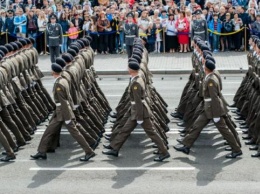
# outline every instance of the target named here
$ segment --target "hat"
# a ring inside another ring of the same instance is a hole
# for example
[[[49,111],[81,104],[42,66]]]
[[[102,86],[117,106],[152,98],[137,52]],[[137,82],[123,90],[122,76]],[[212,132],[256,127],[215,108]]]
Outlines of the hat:
[[[31,42],[29,38],[27,38],[23,39],[25,40],[27,44],[31,44]]]
[[[70,48],[73,46],[78,48],[78,50],[82,49],[82,48],[81,44],[77,41],[72,43],[71,42]]]
[[[1,44],[0,49],[4,54],[5,55],[9,52],[7,48],[4,46],[2,45]]]
[[[0,54],[3,58],[5,55],[5,53],[4,52],[0,50]]]
[[[19,39],[18,41],[19,41],[24,47],[27,43],[25,39]]]
[[[143,36],[140,36],[140,37],[146,44],[148,42],[147,38]]]
[[[212,52],[209,50],[204,50],[203,53],[203,58],[206,58],[207,54],[208,55],[212,56]]]
[[[132,54],[135,54],[142,59],[142,53],[137,50],[136,50],[132,52],[134,53]]]
[[[134,18],[134,14],[131,12],[130,12],[125,16]]]
[[[200,50],[205,51],[206,50],[210,50],[208,46],[206,44],[202,44],[200,47]]]
[[[17,44],[15,43],[17,42],[10,42],[9,44],[13,47],[14,51],[19,50],[19,48]]]
[[[80,50],[79,49],[76,45],[71,45],[70,48],[71,49],[75,51],[77,56],[77,54],[78,54]]]
[[[136,59],[130,58],[128,64],[128,68],[133,70],[138,71],[140,68],[138,61]]]
[[[55,62],[63,68],[66,66],[66,63],[64,59],[60,57],[57,57],[55,61]]]
[[[202,14],[202,11],[199,9],[195,11],[196,16],[197,15]]]
[[[69,63],[73,61],[73,58],[71,54],[67,53],[63,54],[61,55],[63,56],[61,56],[63,60],[67,63]]]
[[[14,43],[16,43],[19,49],[21,49],[23,46],[21,42],[17,41]]]
[[[85,46],[84,42],[81,40],[77,40],[77,43],[80,44],[81,48],[80,49],[84,48]]]
[[[208,60],[212,61],[215,65],[216,62],[214,58],[212,56],[208,55],[204,58],[207,60]]]
[[[29,37],[29,39],[32,45],[33,44],[35,43],[35,39],[31,37]]]
[[[71,49],[68,49],[67,53],[71,54],[74,58],[75,56],[76,58],[77,54],[75,50],[70,48]]]
[[[3,57],[0,55],[0,61],[1,61]]]
[[[88,39],[84,38],[81,38],[83,39],[79,39],[85,44],[85,47],[88,47],[90,45],[90,41]]]
[[[141,57],[135,53],[134,52],[128,62],[130,62],[130,59],[135,59],[138,63],[139,65],[141,62],[142,57]]]
[[[215,63],[214,62],[210,60],[206,60],[205,65],[206,68],[212,71],[216,68]]]
[[[57,73],[61,73],[62,71],[62,67],[59,65],[55,63],[54,62],[51,66],[52,71]]]
[[[52,14],[50,17],[50,19],[57,19],[56,16],[57,15]]]
[[[92,40],[92,37],[90,36],[86,36],[86,38],[91,44]],[[83,39],[84,39],[84,38],[83,37]]]
[[[10,15],[11,13],[14,14],[14,10],[10,9],[7,11]]]
[[[14,49],[12,45],[10,44],[6,44],[4,45],[8,50],[10,52],[14,51]]]

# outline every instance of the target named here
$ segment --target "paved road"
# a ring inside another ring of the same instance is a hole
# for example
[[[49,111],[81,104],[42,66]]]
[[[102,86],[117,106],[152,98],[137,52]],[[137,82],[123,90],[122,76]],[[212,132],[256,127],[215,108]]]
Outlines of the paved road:
[[[178,136],[177,120],[172,119],[170,126],[171,130],[168,134],[170,147],[171,158],[162,163],[157,163],[153,162],[154,155],[151,153],[155,150],[151,147],[151,141],[147,139],[142,129],[136,129],[129,139],[123,147],[118,158],[113,158],[102,155],[102,144],[96,150],[97,156],[90,161],[86,163],[79,162],[79,157],[83,156],[83,152],[67,132],[63,130],[61,138],[61,148],[57,149],[56,154],[48,154],[48,160],[44,161],[36,161],[30,160],[30,154],[34,154],[39,143],[42,134],[45,128],[44,124],[40,126],[31,143],[18,153],[16,161],[8,164],[0,163],[0,191],[5,194],[14,193],[24,194],[33,193],[88,193],[92,194],[111,193],[140,193],[144,194],[149,193],[179,193],[186,194],[195,193],[204,194],[209,193],[214,194],[225,193],[230,194],[259,193],[260,189],[259,180],[260,176],[259,167],[259,159],[252,159],[247,146],[243,146],[243,157],[233,160],[224,159],[227,152],[224,151],[223,139],[214,127],[210,126],[204,130],[192,149],[189,156],[183,154],[175,151],[172,146],[176,144],[176,139]],[[165,99],[169,106],[169,113],[177,106],[183,88],[188,79],[187,75],[181,76],[175,76],[155,75],[154,80],[154,85]],[[129,80],[127,76],[120,76],[119,80],[113,76],[100,76],[99,83],[113,108],[116,106]],[[224,81],[224,88],[223,92],[228,102],[232,102],[232,98],[242,79],[242,75],[222,75],[226,78]],[[46,77],[43,81],[48,90],[51,92],[53,81],[51,77]],[[109,131],[111,124],[108,123],[105,128]],[[107,143],[103,138],[102,143]],[[238,129],[241,137],[241,129]]]
[[[172,54],[168,53],[164,54],[162,53],[160,54],[151,54],[150,56],[149,67],[153,73],[162,74],[173,74],[188,73],[192,70],[191,59],[191,53],[176,53]],[[126,74],[127,66],[127,55],[97,55],[95,59],[95,67],[99,75],[104,75],[113,74],[111,75],[120,74]],[[217,64],[218,69],[225,73],[237,73],[243,70],[248,70],[247,63],[246,52],[224,52],[215,54],[214,54]],[[40,56],[39,65],[40,69],[50,75],[50,56]]]

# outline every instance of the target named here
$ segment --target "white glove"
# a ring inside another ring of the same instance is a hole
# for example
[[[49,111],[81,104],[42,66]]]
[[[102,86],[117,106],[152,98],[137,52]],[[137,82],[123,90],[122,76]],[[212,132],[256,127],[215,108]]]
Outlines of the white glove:
[[[45,45],[48,47],[49,47],[49,45]]]
[[[62,44],[58,45],[61,47],[62,47]]]
[[[66,124],[68,124],[72,121],[70,120],[65,121]]]
[[[205,41],[206,45],[208,42],[209,41]]]
[[[144,121],[137,121],[137,124],[141,125],[143,122]]]
[[[213,120],[216,124],[217,123],[220,121],[220,117],[216,118],[213,118]]]

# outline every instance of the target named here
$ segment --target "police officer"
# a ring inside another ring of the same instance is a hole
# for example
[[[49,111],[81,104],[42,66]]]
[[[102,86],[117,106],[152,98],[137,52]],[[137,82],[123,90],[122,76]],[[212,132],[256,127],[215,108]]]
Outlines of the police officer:
[[[124,24],[125,41],[127,53],[128,54],[128,58],[130,58],[132,54],[133,45],[134,41],[135,38],[138,37],[138,27],[137,25],[133,23],[133,19],[134,17],[133,12],[132,14],[131,12],[127,14],[127,23]]]
[[[50,18],[50,22],[47,26],[46,31],[47,29],[47,45],[49,48],[50,53],[51,57],[51,62],[54,63],[56,58],[60,56],[60,47],[62,44],[62,39],[63,33],[61,25],[57,23],[57,19],[56,15],[51,15]]]
[[[206,20],[202,19],[201,17],[202,11],[200,10],[196,10],[195,12],[196,16],[196,20],[194,20],[191,29],[192,27],[191,32],[191,37],[193,41],[194,37],[198,37],[202,40],[206,42],[208,41],[208,35],[207,24]]]

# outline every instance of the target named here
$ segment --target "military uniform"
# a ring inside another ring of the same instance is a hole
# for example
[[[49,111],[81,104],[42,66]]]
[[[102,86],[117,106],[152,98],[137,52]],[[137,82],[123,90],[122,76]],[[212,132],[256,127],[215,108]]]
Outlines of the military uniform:
[[[60,46],[62,43],[62,39],[63,33],[61,25],[57,23],[49,23],[47,26],[46,30],[47,34],[47,45],[48,45],[51,57],[51,62],[54,63],[56,58],[60,56]],[[50,19],[57,18],[54,15],[50,17]]]
[[[198,19],[194,20],[192,25],[191,28],[191,38],[193,41],[194,37],[197,37],[204,41],[208,41],[208,34],[207,21],[203,19]],[[202,14],[201,10],[197,10],[196,13],[197,14]]]

